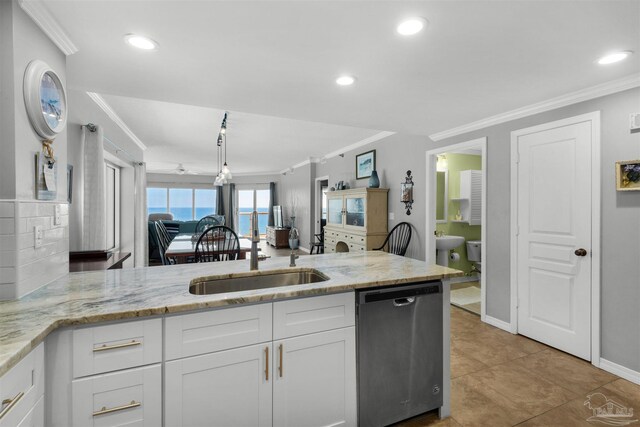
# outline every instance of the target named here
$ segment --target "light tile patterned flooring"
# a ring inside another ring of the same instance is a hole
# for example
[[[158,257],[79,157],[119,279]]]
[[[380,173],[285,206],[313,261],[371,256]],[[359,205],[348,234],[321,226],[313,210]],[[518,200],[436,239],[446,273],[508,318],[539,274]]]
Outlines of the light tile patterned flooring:
[[[453,283],[451,285],[451,303],[454,305],[479,315],[481,314],[481,293],[480,284],[477,280],[473,282]]]
[[[436,413],[432,412],[398,424],[404,427],[433,426],[485,426],[489,427],[512,426],[532,427],[537,426],[607,426],[602,423],[586,420],[594,414],[585,403],[591,394],[598,393],[628,408],[634,408],[635,415],[632,420],[640,419],[640,386],[594,367],[589,363],[519,335],[514,335],[481,322],[479,317],[452,306],[451,328],[452,416],[444,420],[439,420]],[[594,396],[594,400],[604,403],[603,396]],[[640,420],[628,425],[640,427]]]

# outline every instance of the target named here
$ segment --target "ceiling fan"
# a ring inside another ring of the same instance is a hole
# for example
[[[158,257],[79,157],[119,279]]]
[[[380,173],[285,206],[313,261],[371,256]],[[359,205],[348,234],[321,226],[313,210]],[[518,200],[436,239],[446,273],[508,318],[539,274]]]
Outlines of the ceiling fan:
[[[177,167],[173,169],[161,170],[156,171],[159,173],[168,173],[180,175],[196,175],[199,173],[198,172],[190,170],[184,167],[183,163],[178,163]]]

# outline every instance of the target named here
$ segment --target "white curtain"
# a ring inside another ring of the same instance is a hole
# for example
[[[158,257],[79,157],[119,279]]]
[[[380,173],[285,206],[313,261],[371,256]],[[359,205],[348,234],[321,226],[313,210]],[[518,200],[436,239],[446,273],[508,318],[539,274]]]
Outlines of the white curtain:
[[[88,126],[83,126],[81,148],[83,152],[81,156],[83,183],[83,218],[81,247],[83,251],[98,250],[106,250],[107,241],[106,236],[106,207],[105,184],[105,169],[102,127],[98,126],[94,132],[89,131]]]
[[[146,163],[139,162],[134,164],[134,195],[135,199],[134,216],[134,267],[143,267],[148,265],[148,225],[147,221],[146,172]]]

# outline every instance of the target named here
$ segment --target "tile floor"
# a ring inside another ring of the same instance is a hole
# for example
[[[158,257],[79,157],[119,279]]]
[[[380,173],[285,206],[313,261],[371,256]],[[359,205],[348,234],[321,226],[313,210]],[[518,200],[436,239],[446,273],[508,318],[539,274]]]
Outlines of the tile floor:
[[[513,335],[481,322],[478,316],[452,306],[451,328],[452,416],[444,420],[439,420],[436,413],[432,412],[396,425],[406,427],[433,426],[486,426],[490,427],[511,426],[535,427],[540,426],[607,426],[600,420],[587,421],[594,413],[585,402],[589,400],[599,406],[609,399],[627,408],[634,408],[635,415],[629,420],[635,420],[630,426],[640,426],[640,386],[596,368],[589,363],[519,335]]]
[[[471,282],[455,283],[451,284],[451,304],[469,311],[478,315],[481,315],[481,296],[480,283],[477,281]]]

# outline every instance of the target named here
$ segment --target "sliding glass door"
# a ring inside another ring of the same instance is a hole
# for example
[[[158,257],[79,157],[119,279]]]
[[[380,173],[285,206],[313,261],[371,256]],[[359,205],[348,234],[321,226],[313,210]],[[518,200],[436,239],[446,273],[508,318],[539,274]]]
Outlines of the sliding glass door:
[[[243,187],[237,189],[237,207],[238,225],[237,230],[239,237],[250,237],[250,215],[255,209],[258,213],[258,223],[261,236],[266,235],[266,228],[268,221],[268,217],[270,201],[270,192],[268,188],[257,188]]]

